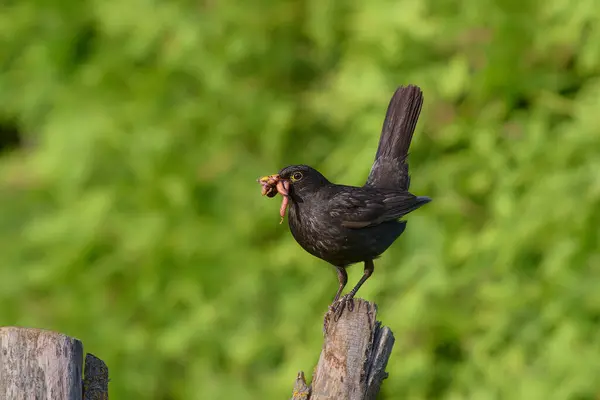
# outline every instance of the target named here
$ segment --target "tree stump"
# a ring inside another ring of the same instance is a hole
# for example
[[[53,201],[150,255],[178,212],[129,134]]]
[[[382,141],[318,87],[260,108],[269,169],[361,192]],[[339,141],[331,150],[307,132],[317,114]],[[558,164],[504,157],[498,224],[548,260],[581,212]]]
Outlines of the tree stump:
[[[379,392],[382,382],[388,376],[385,371],[395,340],[393,334],[389,328],[383,326],[376,320],[377,308],[375,304],[361,299],[354,299],[354,311],[345,310],[338,321],[335,321],[330,310],[325,316],[325,328],[324,341],[320,357],[314,372],[312,382],[309,387],[306,383],[303,372],[299,372],[295,383],[292,400],[374,400]]]

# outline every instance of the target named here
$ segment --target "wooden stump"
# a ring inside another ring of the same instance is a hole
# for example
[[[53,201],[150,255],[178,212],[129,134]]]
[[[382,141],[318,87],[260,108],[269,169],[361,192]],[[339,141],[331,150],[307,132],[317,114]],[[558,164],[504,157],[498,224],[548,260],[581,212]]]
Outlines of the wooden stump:
[[[354,299],[354,311],[345,310],[340,319],[336,322],[331,313],[327,313],[325,317],[325,337],[320,357],[314,373],[311,387],[307,385],[302,372],[297,375],[292,400],[374,400],[379,392],[382,381],[387,377],[385,369],[393,347],[395,339],[390,329],[382,326],[376,319],[377,308],[375,304],[361,299]]]
[[[108,399],[108,371],[105,364],[100,360],[89,355],[86,359],[86,387],[92,388],[84,394],[82,382],[83,346],[79,340],[60,333],[45,330],[14,327],[0,327],[0,400],[28,400],[32,399],[41,400],[104,400]]]

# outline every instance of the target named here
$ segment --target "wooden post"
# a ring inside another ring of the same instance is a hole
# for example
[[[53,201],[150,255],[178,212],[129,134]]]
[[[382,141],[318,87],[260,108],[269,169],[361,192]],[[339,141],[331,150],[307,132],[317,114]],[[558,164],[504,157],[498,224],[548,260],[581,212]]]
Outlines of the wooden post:
[[[87,394],[83,392],[82,377],[83,349],[82,343],[78,340],[63,334],[45,330],[13,327],[0,327],[0,399],[5,400],[53,400],[57,399],[64,400],[104,400],[108,399],[108,370],[102,361],[90,355],[86,356],[86,376],[85,386],[91,388]]]
[[[376,319],[377,308],[375,304],[361,299],[354,299],[354,310],[350,312],[346,309],[339,320],[335,321],[329,311],[325,316],[325,336],[320,358],[314,372],[312,383],[309,387],[305,380],[303,371],[298,374],[293,391],[292,400],[332,400],[336,399],[359,400],[375,400],[382,382],[387,376],[385,369],[393,347],[395,339],[390,329],[382,326]]]

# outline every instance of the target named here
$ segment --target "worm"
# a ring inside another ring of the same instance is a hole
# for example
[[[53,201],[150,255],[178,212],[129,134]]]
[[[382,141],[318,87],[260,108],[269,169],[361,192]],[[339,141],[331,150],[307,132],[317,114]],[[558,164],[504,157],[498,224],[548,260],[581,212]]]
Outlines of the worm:
[[[268,197],[274,197],[279,193],[283,196],[282,203],[280,209],[280,213],[281,219],[280,224],[282,223],[289,203],[289,194],[290,182],[287,180],[281,179],[279,175],[277,174],[273,175],[265,176],[257,180],[262,185],[261,192],[262,195],[266,195]]]
[[[284,196],[288,196],[289,194],[289,182],[286,180],[279,180],[276,185],[277,191]]]
[[[265,194],[268,197],[274,197],[277,193],[276,186],[280,179],[278,174],[266,176],[258,179],[258,181],[262,186],[261,193],[264,197]]]
[[[282,203],[280,209],[280,215],[281,217],[280,224],[283,222],[286,210],[289,203],[289,182],[287,181],[282,181],[280,180],[277,184],[277,191],[283,196]]]

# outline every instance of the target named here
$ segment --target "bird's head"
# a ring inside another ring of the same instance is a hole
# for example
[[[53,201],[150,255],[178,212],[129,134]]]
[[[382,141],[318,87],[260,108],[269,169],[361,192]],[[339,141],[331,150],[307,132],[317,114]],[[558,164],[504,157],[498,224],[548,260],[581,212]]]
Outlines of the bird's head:
[[[322,174],[312,167],[305,165],[291,165],[280,170],[279,175],[280,179],[289,182],[289,191],[293,200],[295,197],[300,199],[315,192],[320,188],[330,183]]]

